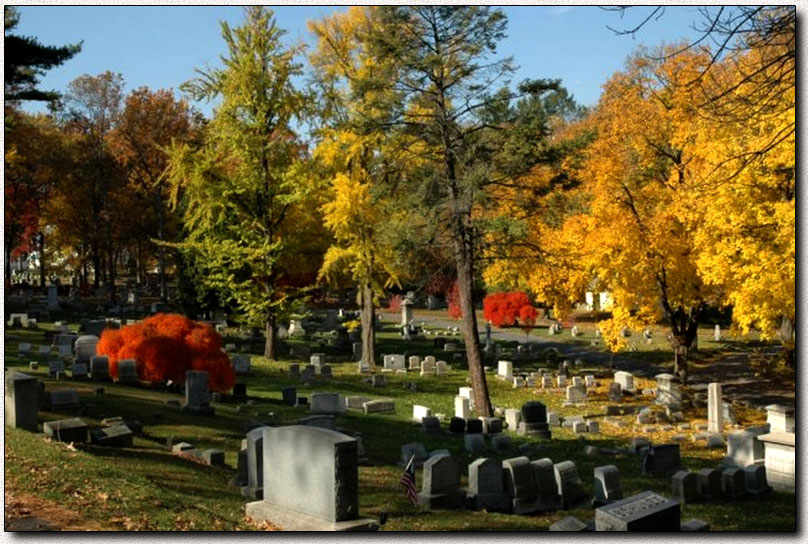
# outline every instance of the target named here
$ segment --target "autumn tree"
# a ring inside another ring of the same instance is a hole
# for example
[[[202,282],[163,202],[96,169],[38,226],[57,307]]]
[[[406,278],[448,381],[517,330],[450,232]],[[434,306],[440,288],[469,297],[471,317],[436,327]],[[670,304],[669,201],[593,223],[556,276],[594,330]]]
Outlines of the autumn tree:
[[[47,205],[55,190],[64,175],[65,167],[70,163],[71,145],[52,118],[46,115],[31,115],[6,107],[7,125],[4,156],[5,176],[4,191],[5,201],[4,241],[5,280],[10,281],[10,262],[13,254],[35,252],[39,255],[40,273],[40,285],[46,285],[47,265],[45,254],[46,241]]]
[[[309,57],[315,69],[315,83],[321,89],[320,102],[321,123],[317,131],[319,142],[314,156],[331,182],[330,200],[322,206],[325,224],[335,238],[326,253],[320,275],[334,284],[346,276],[358,287],[358,301],[361,307],[362,351],[360,367],[372,369],[375,365],[375,307],[385,288],[397,282],[404,272],[390,235],[395,227],[397,217],[389,197],[389,186],[382,182],[392,174],[387,166],[394,151],[385,135],[376,130],[369,120],[382,118],[390,112],[396,95],[389,87],[363,85],[385,69],[372,54],[369,41],[379,12],[373,7],[353,7],[343,14],[338,14],[310,23],[309,27],[318,39],[317,50]]]
[[[224,21],[221,26],[227,52],[222,58],[224,67],[199,71],[199,76],[181,87],[196,100],[221,99],[198,147],[179,142],[171,147],[168,178],[173,190],[172,205],[178,206],[181,189],[187,237],[178,247],[201,256],[197,261],[206,268],[205,280],[222,291],[225,297],[234,301],[245,319],[253,325],[263,324],[266,331],[265,356],[275,359],[277,323],[289,310],[300,290],[284,280],[284,259],[320,266],[317,256],[308,256],[290,243],[296,234],[307,233],[307,225],[314,220],[303,173],[304,151],[290,125],[305,107],[305,98],[292,79],[302,71],[295,59],[299,52],[297,47],[285,47],[281,40],[285,32],[277,27],[271,11],[258,6],[246,8],[244,25],[233,28]]]
[[[123,184],[123,176],[110,152],[109,136],[118,121],[123,99],[123,76],[107,71],[97,76],[83,75],[71,82],[63,99],[59,113],[66,130],[82,138],[80,147],[82,154],[80,159],[86,169],[87,178],[82,181],[89,186],[92,233],[89,243],[94,272],[93,284],[97,288],[100,284],[101,274],[105,276],[111,300],[115,298],[116,258],[116,246],[113,234],[115,215],[115,198]],[[102,262],[105,268],[102,272]]]
[[[46,71],[59,66],[77,54],[81,49],[81,43],[64,46],[43,46],[35,37],[15,35],[8,32],[15,28],[19,22],[19,12],[14,6],[4,6],[4,64],[5,68],[4,81],[4,96],[7,101],[33,100],[40,101],[51,101],[60,97],[59,93],[52,91],[43,91],[37,88],[40,78]]]
[[[144,87],[135,90],[126,97],[122,112],[115,128],[110,135],[111,151],[128,178],[128,184],[133,193],[143,196],[154,214],[138,215],[145,220],[136,224],[141,232],[135,243],[139,246],[150,243],[144,234],[154,231],[152,236],[160,242],[168,239],[167,230],[170,226],[166,211],[168,192],[164,178],[168,161],[167,148],[173,143],[180,143],[192,137],[196,126],[192,113],[185,101],[175,99],[171,90],[152,91]],[[159,243],[156,247],[158,266],[160,296],[163,301],[167,295],[165,246]],[[144,248],[138,247],[137,255],[141,255]]]

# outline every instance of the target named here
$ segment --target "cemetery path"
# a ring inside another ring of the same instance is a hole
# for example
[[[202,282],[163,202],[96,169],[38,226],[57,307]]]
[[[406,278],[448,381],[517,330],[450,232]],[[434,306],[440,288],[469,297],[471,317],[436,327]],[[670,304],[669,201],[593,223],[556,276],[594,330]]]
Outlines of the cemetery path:
[[[757,376],[751,367],[749,355],[745,353],[723,355],[719,358],[701,360],[699,365],[692,365],[689,376],[688,386],[695,390],[705,390],[710,382],[722,382],[723,394],[727,399],[739,401],[761,408],[774,403],[795,404],[795,385],[793,381],[782,382]],[[611,354],[601,351],[592,351],[582,342],[578,344],[554,341],[552,337],[544,337],[538,334],[525,335],[522,331],[512,331],[492,328],[492,338],[500,341],[533,342],[558,349],[564,358],[575,359],[579,358],[590,364],[628,371],[638,376],[652,379],[655,375],[665,372],[672,372],[671,364],[659,364]],[[424,323],[430,327],[447,329],[458,326],[458,321],[427,315],[415,315],[414,323]],[[381,312],[386,322],[394,322],[400,319],[399,314]],[[483,339],[485,322],[481,320],[478,323]]]
[[[46,531],[99,531],[108,530],[96,522],[84,519],[76,512],[62,507],[56,503],[28,494],[10,490],[7,481],[4,497],[4,530],[13,532]]]

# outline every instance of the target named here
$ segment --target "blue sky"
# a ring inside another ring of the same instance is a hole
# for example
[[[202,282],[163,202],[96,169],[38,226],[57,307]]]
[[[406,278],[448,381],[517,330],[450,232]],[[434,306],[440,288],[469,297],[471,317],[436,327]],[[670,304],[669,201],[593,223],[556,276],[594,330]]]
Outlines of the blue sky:
[[[243,8],[234,6],[112,6],[24,6],[20,8],[21,20],[14,33],[35,36],[46,45],[61,45],[83,41],[83,49],[77,56],[46,74],[39,87],[63,92],[71,80],[83,74],[93,75],[109,70],[123,74],[128,91],[141,86],[177,89],[181,83],[194,76],[194,68],[218,65],[224,46],[218,21],[225,20],[232,25],[238,25],[243,17]],[[596,105],[603,83],[616,71],[621,69],[627,56],[640,44],[651,45],[675,42],[692,36],[691,24],[699,18],[696,7],[668,7],[662,19],[649,22],[636,37],[615,35],[607,26],[626,28],[633,26],[648,14],[650,8],[632,8],[621,21],[618,14],[604,11],[594,6],[522,6],[503,8],[509,20],[507,36],[498,47],[503,56],[512,56],[519,68],[514,80],[529,78],[559,78],[581,104]],[[275,6],[274,10],[279,26],[288,31],[287,40],[311,43],[305,21],[347,8],[328,6]],[[42,104],[27,102],[22,106],[29,111],[45,111]],[[205,115],[210,115],[211,104],[195,104]]]

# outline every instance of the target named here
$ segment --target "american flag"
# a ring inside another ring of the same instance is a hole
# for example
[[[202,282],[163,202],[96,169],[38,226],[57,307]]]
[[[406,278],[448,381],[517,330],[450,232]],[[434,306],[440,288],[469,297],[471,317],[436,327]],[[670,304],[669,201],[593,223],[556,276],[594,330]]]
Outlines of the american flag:
[[[415,470],[414,461],[415,455],[412,455],[404,470],[400,483],[405,489],[405,494],[414,505],[417,505],[417,492],[415,478]]]

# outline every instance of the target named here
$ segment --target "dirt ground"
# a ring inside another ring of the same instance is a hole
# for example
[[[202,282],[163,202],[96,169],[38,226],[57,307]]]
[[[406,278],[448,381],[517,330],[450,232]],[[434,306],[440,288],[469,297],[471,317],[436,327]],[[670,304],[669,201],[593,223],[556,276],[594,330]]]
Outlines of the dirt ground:
[[[84,519],[77,512],[64,508],[53,502],[11,489],[6,481],[6,488],[4,497],[5,505],[4,526],[6,531],[10,532],[21,531],[102,531],[107,529],[96,522]]]

